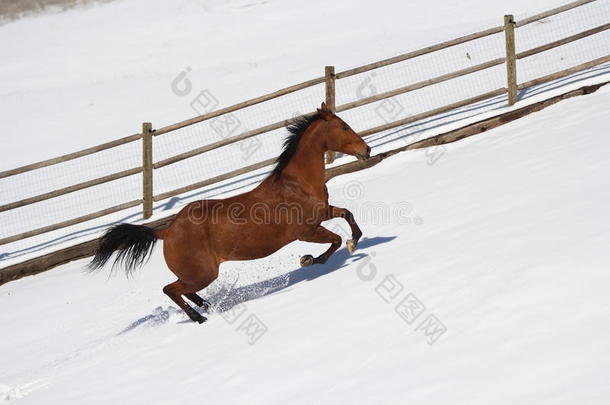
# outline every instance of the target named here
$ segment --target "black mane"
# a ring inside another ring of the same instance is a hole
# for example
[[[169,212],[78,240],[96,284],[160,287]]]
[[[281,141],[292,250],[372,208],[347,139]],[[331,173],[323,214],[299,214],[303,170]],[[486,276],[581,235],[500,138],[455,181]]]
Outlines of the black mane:
[[[276,160],[276,165],[273,170],[271,176],[278,180],[282,172],[296,152],[300,139],[307,128],[316,120],[320,117],[318,113],[308,116],[302,116],[298,118],[286,127],[290,134],[285,138],[282,152]]]

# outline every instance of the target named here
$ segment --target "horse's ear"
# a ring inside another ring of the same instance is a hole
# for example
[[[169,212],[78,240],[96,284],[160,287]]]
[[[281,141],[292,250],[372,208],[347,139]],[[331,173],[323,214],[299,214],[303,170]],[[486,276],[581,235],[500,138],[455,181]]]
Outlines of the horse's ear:
[[[333,114],[328,107],[327,107],[325,102],[322,102],[321,107],[322,108],[317,109],[317,111],[320,117],[326,121],[330,120],[333,116]]]

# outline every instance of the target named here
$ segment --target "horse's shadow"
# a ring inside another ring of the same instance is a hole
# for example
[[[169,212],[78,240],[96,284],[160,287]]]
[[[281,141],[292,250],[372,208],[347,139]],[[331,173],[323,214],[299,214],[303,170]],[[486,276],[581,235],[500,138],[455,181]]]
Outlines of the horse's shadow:
[[[204,297],[212,304],[211,311],[221,314],[247,302],[285,290],[298,283],[305,281],[311,281],[340,269],[367,256],[361,252],[350,255],[346,248],[342,248],[332,255],[324,265],[314,265],[310,267],[299,267],[285,274],[249,285],[238,287],[229,284],[219,285]],[[168,322],[171,317],[180,317],[179,323],[192,323],[181,310],[171,305],[166,308],[158,307],[150,314],[138,319],[118,333],[123,334],[143,325],[150,326],[157,326]],[[394,240],[396,236],[384,237],[362,238],[358,244],[358,249],[370,248]],[[206,311],[196,308],[201,314],[206,315]]]
[[[221,288],[221,290],[214,293],[207,298],[214,306],[214,310],[220,313],[225,312],[240,304],[259,298],[282,291],[298,283],[305,281],[311,281],[325,275],[329,274],[365,257],[365,253],[357,253],[350,255],[346,248],[342,248],[332,255],[324,265],[314,265],[310,267],[299,267],[285,274],[269,279],[245,286],[234,288]],[[359,241],[358,245],[358,249],[368,248],[395,240],[396,236],[390,237],[381,237],[365,238]]]

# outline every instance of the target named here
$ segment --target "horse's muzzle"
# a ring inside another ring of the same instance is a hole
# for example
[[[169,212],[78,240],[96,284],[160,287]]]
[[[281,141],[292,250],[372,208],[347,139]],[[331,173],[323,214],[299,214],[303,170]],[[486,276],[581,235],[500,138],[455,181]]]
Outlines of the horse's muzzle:
[[[371,147],[367,146],[366,153],[364,154],[360,154],[362,153],[357,154],[357,158],[360,160],[365,160],[369,158],[370,158]]]

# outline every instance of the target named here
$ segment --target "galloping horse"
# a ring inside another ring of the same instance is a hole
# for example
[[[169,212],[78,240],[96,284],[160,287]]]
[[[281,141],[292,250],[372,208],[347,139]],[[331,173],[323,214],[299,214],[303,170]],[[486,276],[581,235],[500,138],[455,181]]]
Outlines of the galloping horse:
[[[199,307],[211,305],[197,294],[218,278],[220,264],[225,261],[258,259],[267,256],[295,240],[319,243],[331,243],[329,249],[317,258],[307,254],[300,259],[301,266],[324,263],[341,246],[341,237],[321,226],[321,222],[338,217],[345,218],[351,229],[353,238],[347,241],[348,252],[353,253],[362,234],[350,211],[328,205],[328,191],[325,185],[324,154],[330,150],[366,159],[370,156],[370,148],[361,137],[323,104],[314,116],[300,118],[288,127],[290,134],[271,174],[253,190],[224,200],[206,200],[190,203],[181,210],[166,229],[156,231],[143,225],[119,224],[109,229],[102,238],[95,256],[89,266],[93,270],[101,268],[110,258],[114,252],[118,251],[114,264],[121,263],[125,265],[127,274],[142,265],[151,252],[157,239],[163,239],[163,252],[166,263],[178,280],[164,287],[163,291],[194,321],[201,323],[207,319],[185,302],[183,295]]]

